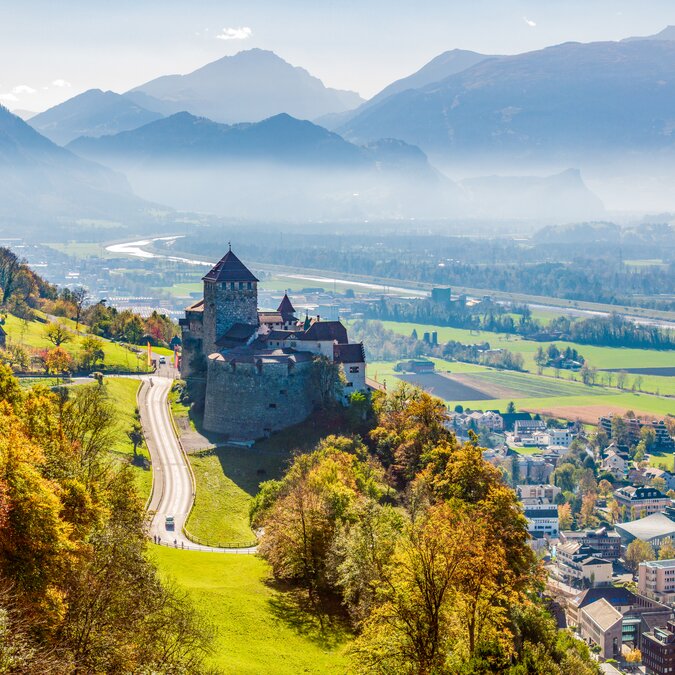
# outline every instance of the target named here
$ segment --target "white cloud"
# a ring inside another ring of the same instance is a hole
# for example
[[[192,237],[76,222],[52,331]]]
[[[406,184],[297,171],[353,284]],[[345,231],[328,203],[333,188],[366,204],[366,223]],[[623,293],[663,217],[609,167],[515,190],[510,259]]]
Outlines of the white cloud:
[[[19,100],[17,96],[12,93],[6,93],[4,94],[0,94],[0,101],[15,102]]]
[[[528,17],[523,17],[524,22],[530,27],[533,28],[537,26],[536,22],[527,18]]]
[[[63,88],[67,87],[71,87],[71,83],[63,79],[57,79],[52,82],[53,87],[54,86]]]
[[[250,38],[252,35],[252,29],[249,27],[238,27],[236,28],[223,28],[221,32],[216,37],[217,39],[224,40],[244,40]]]
[[[20,85],[13,87],[12,92],[14,94],[31,94],[36,93],[35,89],[27,85]]]

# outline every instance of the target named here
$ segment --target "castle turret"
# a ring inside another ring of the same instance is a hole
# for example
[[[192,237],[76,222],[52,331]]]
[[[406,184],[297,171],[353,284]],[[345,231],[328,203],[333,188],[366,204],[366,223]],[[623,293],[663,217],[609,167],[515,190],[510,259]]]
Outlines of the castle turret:
[[[295,315],[295,310],[286,292],[283,298],[277,310],[281,317],[285,329],[293,325],[297,322]]]
[[[257,279],[250,271],[235,255],[230,248],[227,254],[203,277],[204,289],[203,324],[203,353],[207,356],[217,350],[216,342],[222,337],[236,324],[242,324],[254,327],[258,327],[258,318]]]

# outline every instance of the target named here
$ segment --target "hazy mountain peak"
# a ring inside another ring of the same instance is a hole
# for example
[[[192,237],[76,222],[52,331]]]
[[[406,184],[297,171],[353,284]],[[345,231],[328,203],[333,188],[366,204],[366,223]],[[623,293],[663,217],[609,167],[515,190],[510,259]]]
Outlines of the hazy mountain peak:
[[[136,128],[161,117],[160,114],[146,109],[134,102],[112,91],[104,91],[100,89],[90,89],[32,117],[29,122],[31,126],[58,144],[65,144],[80,136],[101,136]]]
[[[345,111],[356,107],[364,101],[354,92],[330,89],[304,69],[290,64],[272,51],[255,48],[224,56],[187,74],[162,76],[133,89],[125,95],[142,104],[148,96],[148,106],[169,113],[185,110],[223,123],[256,122],[284,112],[296,118],[313,119],[325,114]]]

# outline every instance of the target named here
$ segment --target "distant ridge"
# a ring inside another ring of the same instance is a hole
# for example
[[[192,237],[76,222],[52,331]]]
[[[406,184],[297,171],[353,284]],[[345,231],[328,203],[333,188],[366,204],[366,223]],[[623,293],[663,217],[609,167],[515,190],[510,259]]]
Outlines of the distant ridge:
[[[126,130],[133,129],[160,118],[161,114],[146,109],[134,102],[114,92],[91,89],[30,118],[30,125],[56,143],[63,145],[80,136],[98,136],[117,133]]]
[[[127,97],[150,109],[155,109],[164,114],[185,111],[223,123],[256,122],[280,113],[286,113],[300,119],[313,119],[329,113],[337,113],[355,108],[364,101],[357,93],[329,88],[302,68],[293,66],[271,51],[253,49],[226,56],[185,75],[167,75],[154,79],[127,92]]]

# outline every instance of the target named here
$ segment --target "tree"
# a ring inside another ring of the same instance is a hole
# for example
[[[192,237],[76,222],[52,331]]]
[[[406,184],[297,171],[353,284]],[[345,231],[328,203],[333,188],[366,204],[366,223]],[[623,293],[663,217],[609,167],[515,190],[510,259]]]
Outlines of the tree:
[[[100,338],[92,335],[87,335],[82,338],[80,345],[80,352],[82,363],[82,367],[86,370],[96,367],[99,362],[103,362],[105,358],[104,343]]]
[[[627,372],[625,371],[620,371],[617,375],[617,388],[622,389],[626,388],[625,387],[627,376]]]
[[[569,503],[566,503],[558,505],[558,510],[559,526],[561,530],[568,530],[572,527],[573,521],[573,517],[570,504]]]
[[[314,388],[317,393],[321,407],[326,409],[334,405],[340,398],[345,381],[345,377],[341,364],[333,361],[322,355],[314,358],[312,368],[312,383]]]
[[[595,515],[595,506],[597,498],[594,492],[589,492],[583,495],[579,521],[582,527],[595,527],[598,523],[598,519]]]
[[[79,330],[79,326],[84,308],[89,298],[88,291],[83,287],[79,287],[71,292],[71,297],[75,310],[76,330]]]
[[[141,424],[135,421],[130,431],[127,432],[127,436],[133,445],[133,450],[134,462],[137,458],[137,452],[138,446],[142,444],[144,440],[144,436]]]
[[[662,542],[659,551],[659,560],[668,560],[675,559],[675,544],[671,537],[666,537]]]
[[[552,474],[554,484],[566,492],[572,492],[576,487],[576,468],[573,464],[566,462],[557,467]]]
[[[629,543],[626,550],[625,559],[627,566],[636,574],[640,563],[647,561],[654,560],[656,556],[653,547],[647,542],[636,539]]]
[[[609,497],[613,491],[613,485],[606,479],[602,479],[598,485],[598,489],[601,496],[605,498]]]
[[[514,402],[513,401],[509,401],[506,411],[509,415],[516,412],[516,407]]]
[[[542,346],[540,345],[537,350],[534,358],[535,364],[541,368],[545,367],[548,363],[548,358]]]
[[[385,583],[381,587],[382,602],[363,623],[363,629],[352,650],[361,672],[422,673],[447,672],[447,663],[452,656],[464,660],[472,658],[479,646],[491,641],[509,640],[510,636],[504,604],[516,598],[513,589],[514,578],[508,573],[508,565],[503,548],[492,539],[490,527],[481,516],[472,509],[458,504],[441,503],[431,508],[426,517],[412,524],[399,544],[390,564],[384,568]]]
[[[58,346],[46,352],[44,356],[44,367],[47,372],[55,375],[64,373],[72,369],[73,363],[72,357],[70,355],[63,347]]]
[[[72,341],[73,337],[66,325],[59,321],[47,323],[44,330],[44,332],[46,339],[57,347],[59,347],[63,344]]]
[[[628,663],[640,663],[642,660],[642,655],[639,649],[636,648],[629,651],[625,658]]]
[[[640,437],[642,442],[644,442],[645,450],[647,453],[651,453],[654,449],[656,445],[656,433],[654,428],[650,425],[644,425],[640,431]]]

